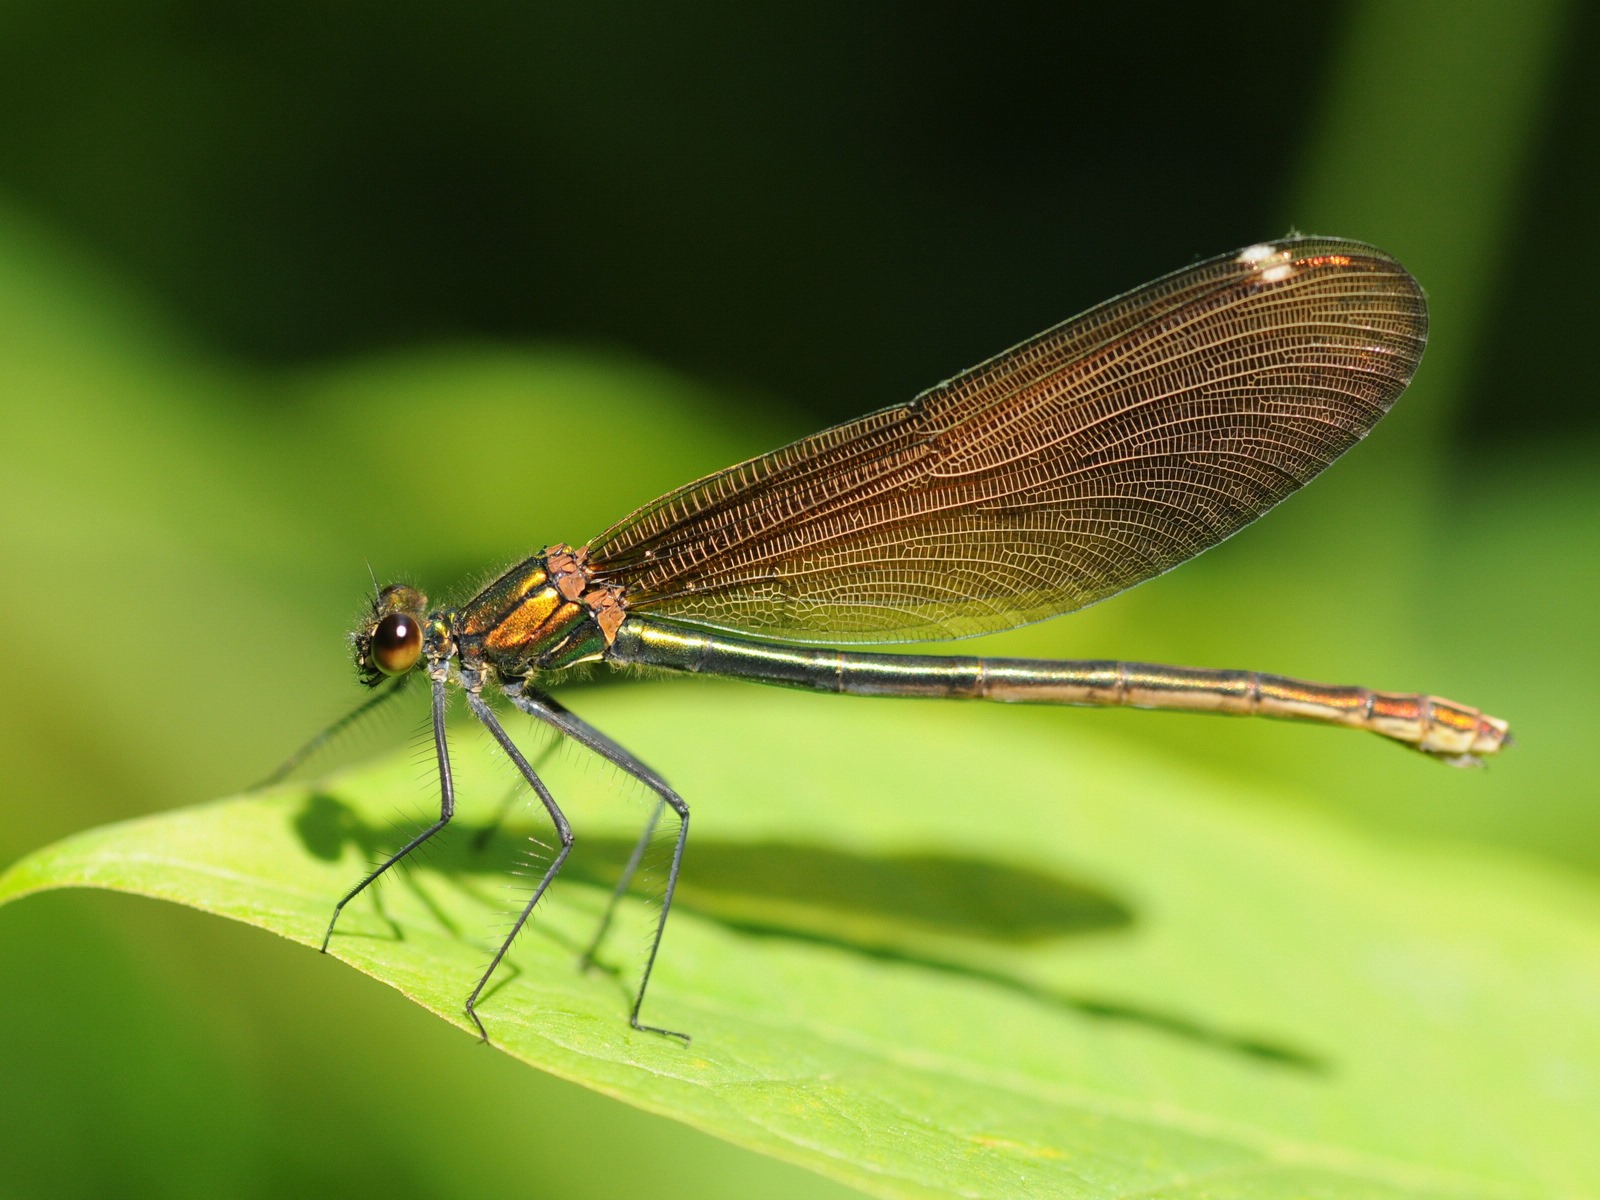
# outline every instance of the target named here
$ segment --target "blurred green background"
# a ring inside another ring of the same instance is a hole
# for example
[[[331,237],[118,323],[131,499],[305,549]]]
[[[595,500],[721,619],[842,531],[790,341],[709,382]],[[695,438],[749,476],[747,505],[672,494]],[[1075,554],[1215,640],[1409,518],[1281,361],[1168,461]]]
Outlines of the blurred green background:
[[[0,552],[14,672],[3,693],[1,860],[88,825],[229,794],[356,698],[342,639],[375,571],[447,595],[542,543],[588,538],[628,508],[687,478],[918,390],[1102,298],[1192,260],[1296,229],[1369,239],[1401,257],[1431,294],[1434,335],[1416,385],[1374,438],[1258,527],[1179,572],[1077,617],[984,641],[992,653],[1145,658],[1436,691],[1511,718],[1521,744],[1492,770],[1465,776],[1369,740],[1286,726],[1118,713],[1017,712],[1017,721],[1088,721],[1202,771],[1284,782],[1300,802],[1396,838],[1478,843],[1582,875],[1600,868],[1600,799],[1586,755],[1600,710],[1583,689],[1600,667],[1600,417],[1587,358],[1596,316],[1600,9],[1571,2],[1149,5],[814,5],[241,4],[16,0],[0,11]],[[0,1196],[259,1195],[365,1190],[407,1195],[828,1196],[836,1186],[515,1066],[350,971],[250,931],[123,897],[59,894],[0,913]]]

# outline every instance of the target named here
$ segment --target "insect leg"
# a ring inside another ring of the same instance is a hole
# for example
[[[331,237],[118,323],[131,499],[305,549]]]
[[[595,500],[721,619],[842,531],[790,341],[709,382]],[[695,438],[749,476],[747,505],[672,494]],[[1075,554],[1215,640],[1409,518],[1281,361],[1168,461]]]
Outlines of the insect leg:
[[[658,826],[660,818],[666,806],[665,800],[658,799],[628,859],[611,895],[593,936],[580,958],[580,968],[587,969],[594,965],[596,955],[612,923],[617,908],[622,898],[626,893]]]
[[[344,731],[357,723],[384,703],[404,690],[411,678],[409,673],[397,677],[389,686],[371,695],[355,708],[316,734],[286,759],[268,775],[252,786],[248,791],[256,791],[281,782],[310,757]]]
[[[689,806],[659,775],[608,737],[572,713],[552,698],[525,688],[506,690],[512,701],[519,709],[561,731],[656,792],[661,802],[673,809],[680,822],[658,920],[630,1017],[630,1025],[638,1030],[662,1034],[689,1042],[689,1036],[679,1032],[640,1023],[639,1016],[646,991],[661,943],[679,875],[689,824]]]
[[[321,947],[322,952],[326,953],[335,924],[346,905],[393,866],[435,835],[448,824],[454,814],[455,794],[445,730],[446,693],[444,680],[436,679],[433,684],[432,717],[440,786],[440,815],[438,820],[413,838],[372,871],[338,901],[330,918]]]
[[[509,819],[522,794],[520,786],[514,786],[505,795],[491,821],[480,829],[473,839],[472,845],[474,850],[481,853],[499,833]],[[559,743],[559,739],[555,739],[541,750],[532,761],[533,769],[537,772],[551,756]]]
[[[550,884],[559,872],[570,852],[574,839],[568,822],[545,785],[504,730],[488,704],[477,694],[468,691],[467,700],[473,712],[486,727],[522,775],[539,796],[554,824],[562,845],[547,868],[530,898],[465,1002],[465,1009],[484,1041],[488,1040],[486,1031],[476,1011],[476,1004],[488,983]]]

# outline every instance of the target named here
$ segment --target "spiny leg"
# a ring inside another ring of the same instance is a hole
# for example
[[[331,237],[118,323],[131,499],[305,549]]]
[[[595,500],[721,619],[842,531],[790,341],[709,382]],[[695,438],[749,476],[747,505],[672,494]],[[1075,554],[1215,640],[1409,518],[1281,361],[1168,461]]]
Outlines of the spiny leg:
[[[482,853],[505,825],[522,794],[520,786],[514,786],[507,792],[491,821],[474,836],[472,844],[474,851]],[[535,771],[543,768],[547,759],[551,756],[559,743],[558,737],[542,749],[531,762]]]
[[[454,814],[455,800],[454,786],[445,732],[446,693],[444,680],[440,678],[433,681],[432,718],[441,797],[439,819],[391,855],[338,901],[330,918],[320,950],[326,952],[336,923],[345,906],[389,869],[435,835],[448,824]]]
[[[476,1011],[477,1001],[546,890],[560,870],[569,854],[574,840],[570,827],[563,813],[542,781],[506,733],[488,704],[477,693],[467,692],[467,701],[473,712],[486,727],[522,775],[539,796],[554,824],[561,842],[561,848],[550,863],[524,908],[466,1001],[464,1008],[484,1041],[488,1041],[486,1030]]]
[[[686,844],[690,811],[685,801],[651,769],[605,735],[572,713],[549,696],[523,688],[507,690],[507,694],[519,709],[561,731],[656,792],[662,802],[673,809],[680,821],[660,913],[629,1020],[632,1028],[690,1041],[688,1034],[640,1023],[639,1015],[667,922]]]
[[[594,934],[580,958],[580,969],[586,970],[594,966],[596,955],[613,921],[616,910],[622,898],[626,893],[658,826],[660,818],[666,806],[665,801],[658,799],[645,826],[636,842],[603,912]]]
[[[370,696],[355,708],[317,733],[267,775],[248,790],[256,791],[279,783],[317,751],[384,703],[404,690],[412,677],[408,674],[399,676],[387,687]]]
[[[550,697],[541,693],[537,697],[554,714],[564,718],[566,724],[539,713],[531,713],[565,734],[569,734],[593,751],[600,753],[659,793],[672,790],[655,771],[617,743]],[[664,796],[658,799],[611,895],[595,933],[580,959],[580,967],[586,969],[594,964],[594,957],[610,926],[621,899],[626,893],[658,826],[661,815],[667,803]],[[626,759],[631,767],[623,765],[620,759]]]

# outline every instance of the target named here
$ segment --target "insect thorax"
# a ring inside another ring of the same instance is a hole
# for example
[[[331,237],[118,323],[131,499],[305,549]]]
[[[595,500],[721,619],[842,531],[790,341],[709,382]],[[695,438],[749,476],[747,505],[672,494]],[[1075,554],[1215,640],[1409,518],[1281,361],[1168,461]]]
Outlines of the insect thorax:
[[[505,682],[602,658],[608,649],[625,614],[619,588],[593,585],[582,550],[575,552],[565,545],[554,545],[512,567],[458,610],[455,631],[457,646],[464,668],[488,667]]]

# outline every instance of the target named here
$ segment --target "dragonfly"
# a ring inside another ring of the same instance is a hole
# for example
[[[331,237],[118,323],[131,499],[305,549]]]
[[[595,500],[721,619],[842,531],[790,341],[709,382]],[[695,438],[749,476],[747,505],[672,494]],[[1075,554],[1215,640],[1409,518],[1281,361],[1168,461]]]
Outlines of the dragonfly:
[[[1511,742],[1507,721],[1436,696],[1314,683],[1265,673],[1098,660],[1064,661],[859,651],[857,645],[936,641],[996,632],[1080,609],[1163,573],[1226,539],[1315,477],[1374,427],[1409,384],[1425,349],[1429,316],[1419,284],[1392,256],[1359,241],[1292,236],[1196,263],[1100,304],[914,397],[686,484],[637,509],[584,546],[549,545],[511,567],[462,605],[436,608],[411,585],[382,587],[351,640],[359,681],[377,691],[284,767],[420,674],[430,685],[440,815],[337,900],[321,948],[326,951],[341,913],[360,893],[449,825],[457,805],[446,727],[447,696],[457,688],[553,821],[560,845],[464,1005],[481,1038],[489,1039],[478,1009],[490,980],[570,854],[575,836],[562,808],[490,707],[493,693],[633,777],[656,799],[583,960],[590,964],[666,811],[677,820],[664,890],[628,1021],[634,1029],[688,1041],[687,1035],[640,1019],[687,846],[690,807],[658,772],[552,697],[547,689],[580,664],[645,667],[845,694],[1158,709],[1282,718],[1367,730],[1451,765],[1476,766]]]

